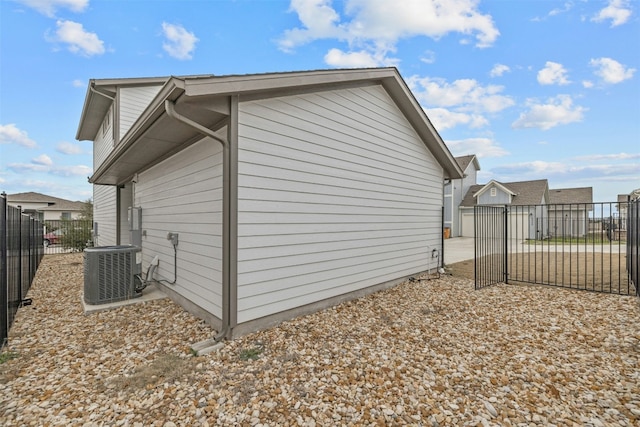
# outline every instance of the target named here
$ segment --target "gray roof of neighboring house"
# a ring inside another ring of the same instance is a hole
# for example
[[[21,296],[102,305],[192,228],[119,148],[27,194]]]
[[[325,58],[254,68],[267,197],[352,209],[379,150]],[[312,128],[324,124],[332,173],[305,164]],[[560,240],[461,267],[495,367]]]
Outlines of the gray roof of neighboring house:
[[[550,203],[553,204],[585,203],[593,203],[593,192],[592,187],[581,187],[577,188],[549,189]]]
[[[455,158],[456,161],[464,173],[467,168],[472,161],[475,165],[477,170],[480,170],[480,166],[476,156],[473,154],[469,155],[461,156]]]
[[[13,204],[19,204],[20,202],[27,203],[47,203],[49,206],[38,209],[39,210],[64,211],[79,211],[83,209],[85,202],[67,200],[35,192],[25,192],[23,193],[7,194],[7,201]]]
[[[508,183],[496,182],[516,194],[515,195],[512,200],[512,205],[537,205],[541,204],[545,193],[548,189],[548,183],[546,179],[539,180],[525,181]],[[473,196],[482,189],[489,184],[478,184],[470,187],[460,205],[463,207],[471,207],[476,205],[476,198]]]

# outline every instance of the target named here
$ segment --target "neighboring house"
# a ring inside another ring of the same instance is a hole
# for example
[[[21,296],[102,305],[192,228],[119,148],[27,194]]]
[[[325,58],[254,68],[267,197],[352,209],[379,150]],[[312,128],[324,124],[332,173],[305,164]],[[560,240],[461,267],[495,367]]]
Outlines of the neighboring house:
[[[629,201],[633,200],[633,191],[630,195],[622,194],[617,196],[617,201],[616,208],[617,212],[615,215],[617,222],[618,228],[622,231],[626,231],[627,228],[628,212]]]
[[[504,183],[493,180],[484,185],[471,185],[460,205],[461,229],[461,235],[465,237],[474,237],[474,206],[479,205],[511,205],[510,214],[510,226],[512,230],[517,229],[517,236],[526,236],[530,239],[540,239],[548,236],[548,231],[546,219],[548,215],[546,206],[549,202],[549,194],[548,183],[546,179],[538,180]]]
[[[142,222],[142,260],[144,270],[156,255],[160,261],[155,277],[169,296],[182,306],[212,323],[227,339],[390,286],[417,274],[438,268],[441,250],[443,180],[462,178],[462,171],[395,68],[381,68],[222,76],[193,76],[144,79],[90,80],[76,139],[94,141],[94,219],[98,224],[98,245],[129,244],[127,209],[140,207]],[[167,233],[178,233],[176,253]]]
[[[470,187],[476,184],[477,180],[477,173],[480,169],[480,165],[476,156],[472,154],[458,157],[454,157],[463,172],[463,178],[446,180],[444,187],[444,228],[449,228],[451,237],[457,237],[461,236],[461,227],[460,223],[461,219],[459,208],[460,204]]]
[[[565,236],[566,237],[583,237],[588,233],[590,220],[589,218],[590,214],[593,210],[593,192],[592,187],[583,187],[579,188],[549,189],[550,203],[548,210],[549,235],[553,237]]]
[[[45,221],[50,220],[77,219],[80,217],[85,206],[85,202],[67,200],[34,192],[7,194],[7,201],[9,205],[16,206],[21,206],[23,213],[27,214],[38,220]]]

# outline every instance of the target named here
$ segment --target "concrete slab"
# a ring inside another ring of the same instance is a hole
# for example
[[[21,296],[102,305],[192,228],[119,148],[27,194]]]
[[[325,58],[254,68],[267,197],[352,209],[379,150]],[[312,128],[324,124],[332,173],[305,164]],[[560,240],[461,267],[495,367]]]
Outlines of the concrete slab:
[[[85,315],[95,312],[104,311],[129,305],[136,304],[148,301],[165,298],[168,296],[161,291],[155,283],[150,283],[143,291],[141,296],[127,300],[96,305],[86,303],[84,299],[84,295],[81,295],[81,301]]]
[[[191,350],[198,356],[207,354],[221,349],[225,346],[223,342],[217,342],[212,339],[207,340],[198,342],[192,345]]]

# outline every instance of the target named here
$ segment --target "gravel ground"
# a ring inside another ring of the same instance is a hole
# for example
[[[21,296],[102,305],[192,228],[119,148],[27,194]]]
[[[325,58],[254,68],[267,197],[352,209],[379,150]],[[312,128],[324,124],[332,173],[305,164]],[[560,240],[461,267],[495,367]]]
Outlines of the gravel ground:
[[[537,287],[499,285],[476,292],[470,280],[449,275],[437,280],[410,282],[229,342],[218,352],[194,358],[189,345],[212,336],[216,332],[166,298],[84,316],[81,308],[82,258],[81,254],[45,256],[29,295],[34,305],[20,309],[10,335],[11,359],[0,365],[0,425],[130,425],[134,426],[221,425],[501,425],[640,426],[640,308],[637,298]]]

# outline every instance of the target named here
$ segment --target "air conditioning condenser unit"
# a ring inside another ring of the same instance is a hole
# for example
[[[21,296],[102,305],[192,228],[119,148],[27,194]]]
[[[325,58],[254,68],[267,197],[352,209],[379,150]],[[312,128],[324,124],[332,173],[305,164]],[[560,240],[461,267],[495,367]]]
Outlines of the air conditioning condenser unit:
[[[136,289],[136,275],[139,271],[139,266],[137,262],[137,256],[141,249],[136,246],[105,246],[84,249],[84,301],[88,304],[103,304],[131,299],[141,295]]]

